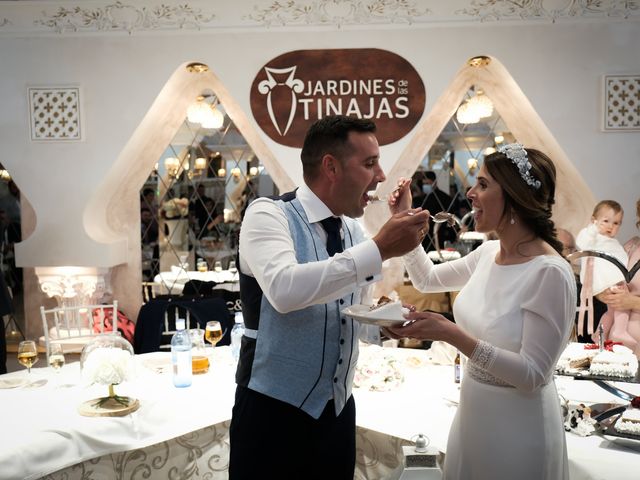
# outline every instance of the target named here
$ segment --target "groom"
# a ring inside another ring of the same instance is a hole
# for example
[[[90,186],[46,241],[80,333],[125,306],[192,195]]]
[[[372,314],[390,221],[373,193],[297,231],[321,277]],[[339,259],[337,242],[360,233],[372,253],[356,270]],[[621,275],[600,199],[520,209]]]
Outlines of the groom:
[[[358,355],[360,324],[340,313],[342,309],[361,302],[371,284],[379,279],[383,260],[409,252],[421,242],[428,217],[426,212],[405,213],[392,217],[373,239],[367,239],[355,218],[362,216],[369,200],[367,194],[386,178],[379,164],[379,149],[373,122],[344,116],[329,116],[313,124],[307,133],[301,153],[304,183],[301,187],[276,199],[259,198],[247,208],[240,235],[239,256],[241,297],[246,328],[236,375],[237,389],[230,430],[230,480],[265,478],[352,480],[355,466],[355,403],[350,391]],[[377,328],[372,340],[380,340]]]

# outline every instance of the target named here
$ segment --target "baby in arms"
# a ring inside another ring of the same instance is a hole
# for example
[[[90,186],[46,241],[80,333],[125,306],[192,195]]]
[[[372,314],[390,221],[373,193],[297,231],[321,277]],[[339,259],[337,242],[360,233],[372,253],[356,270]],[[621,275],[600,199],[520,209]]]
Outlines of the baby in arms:
[[[611,200],[603,200],[596,205],[591,218],[592,222],[580,231],[576,239],[576,245],[581,250],[593,250],[606,253],[615,258],[626,267],[628,262],[628,257],[623,247],[615,238],[619,230],[623,217],[623,210],[618,202]],[[591,257],[583,260],[580,276],[584,291],[596,295],[608,289],[627,289],[626,281],[622,272],[612,263],[603,259]],[[622,342],[626,346],[634,350],[637,342],[627,331],[629,312],[616,310],[609,307],[607,311],[602,317],[600,321],[606,339]],[[598,341],[598,332],[592,336]]]

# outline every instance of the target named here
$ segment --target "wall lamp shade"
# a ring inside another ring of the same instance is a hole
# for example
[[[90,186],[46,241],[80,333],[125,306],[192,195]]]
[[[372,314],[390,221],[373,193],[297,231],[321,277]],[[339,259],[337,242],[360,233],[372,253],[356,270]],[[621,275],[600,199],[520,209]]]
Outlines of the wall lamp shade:
[[[477,114],[471,107],[468,101],[464,102],[458,109],[456,114],[456,118],[459,123],[464,124],[471,124],[479,122],[480,118]]]
[[[190,123],[202,123],[207,117],[210,106],[204,101],[204,97],[198,97],[197,102],[193,104],[188,108],[187,113],[187,118]]]
[[[176,176],[180,167],[180,161],[175,157],[167,157],[164,161],[164,165],[165,169],[170,176]]]
[[[218,177],[225,177],[226,175],[226,169],[224,168],[219,168],[217,172]]]
[[[221,128],[224,122],[224,117],[220,110],[214,107],[209,107],[206,115],[204,119],[200,122],[203,129],[217,129]]]
[[[480,118],[486,118],[491,116],[493,112],[494,107],[492,102],[482,91],[478,91],[476,95],[468,100],[468,102],[471,106],[471,107],[478,116]]]
[[[456,116],[457,121],[462,124],[471,124],[479,122],[483,118],[489,118],[493,113],[493,102],[479,89],[476,94],[468,99],[458,108]]]
[[[202,157],[199,157],[195,159],[194,165],[194,169],[199,170],[203,170],[206,168],[207,164],[207,163],[206,159]]]

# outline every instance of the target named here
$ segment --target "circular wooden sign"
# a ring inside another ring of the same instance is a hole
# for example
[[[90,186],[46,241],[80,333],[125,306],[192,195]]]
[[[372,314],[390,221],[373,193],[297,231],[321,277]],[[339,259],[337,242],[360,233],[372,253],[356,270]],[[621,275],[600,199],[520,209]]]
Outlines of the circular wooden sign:
[[[307,130],[312,123],[328,115],[339,114],[374,120],[377,126],[376,135],[380,145],[390,144],[404,137],[418,122],[424,111],[426,100],[425,87],[418,73],[408,61],[393,52],[377,49],[328,49],[324,50],[299,50],[286,53],[275,58],[262,67],[256,76],[251,87],[250,100],[253,116],[264,132],[277,143],[292,147],[301,147]]]

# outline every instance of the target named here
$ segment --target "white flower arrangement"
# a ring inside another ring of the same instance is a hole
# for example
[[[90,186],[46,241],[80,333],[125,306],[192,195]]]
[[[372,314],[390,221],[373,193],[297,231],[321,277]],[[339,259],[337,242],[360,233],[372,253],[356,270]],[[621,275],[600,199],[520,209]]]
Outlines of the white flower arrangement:
[[[93,350],[86,360],[82,369],[82,375],[84,379],[92,383],[111,385],[116,385],[131,378],[133,371],[133,357],[128,351],[117,348],[100,347]]]
[[[172,198],[172,199],[165,201],[162,206],[164,212],[167,219],[178,218],[186,218],[188,214],[188,210],[189,202],[187,198]]]
[[[385,392],[397,388],[404,380],[404,376],[398,365],[397,359],[390,355],[381,354],[381,350],[369,348],[368,346],[367,351],[360,360],[356,368],[354,379],[354,387],[374,391]]]

